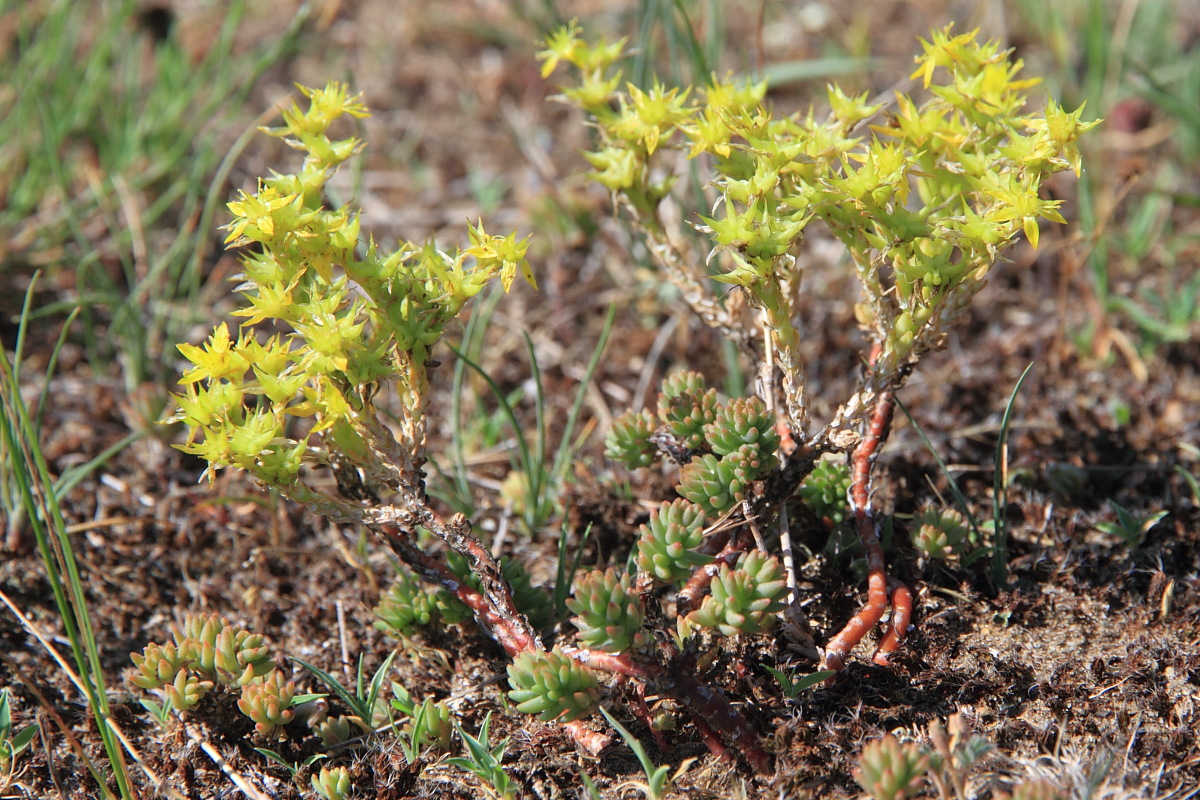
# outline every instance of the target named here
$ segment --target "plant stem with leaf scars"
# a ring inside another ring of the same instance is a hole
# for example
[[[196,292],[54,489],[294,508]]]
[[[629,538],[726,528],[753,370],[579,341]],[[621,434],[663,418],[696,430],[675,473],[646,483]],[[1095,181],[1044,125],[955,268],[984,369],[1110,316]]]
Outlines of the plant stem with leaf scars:
[[[885,569],[883,552],[870,499],[870,476],[872,465],[887,435],[895,408],[895,389],[887,389],[881,393],[870,418],[866,433],[852,455],[851,503],[857,530],[862,540],[868,569],[868,599],[865,605],[827,645],[821,669],[841,670],[849,653],[881,619],[889,604],[889,584]],[[874,657],[875,663],[886,664],[889,654],[902,646],[910,622],[912,606],[911,592],[903,585],[894,581],[892,595],[893,616],[889,627]]]
[[[634,659],[630,653],[614,654],[564,645],[563,652],[588,667],[630,677],[647,684],[660,694],[680,702],[688,711],[711,752],[722,760],[731,761],[730,749],[742,755],[758,773],[767,774],[770,770],[770,756],[763,747],[758,733],[719,690],[701,683],[683,663],[669,668],[657,662]]]
[[[470,523],[458,515],[449,525],[426,508],[431,520],[422,520],[421,525],[435,532],[456,550],[471,559],[474,572],[489,589],[482,592],[463,582],[443,562],[420,549],[407,531],[395,524],[385,523],[376,527],[400,559],[424,579],[451,592],[473,611],[478,622],[503,646],[511,658],[524,651],[545,649],[525,618],[514,606],[510,590],[486,548],[470,532]],[[580,719],[562,724],[573,739],[595,756],[612,741],[610,736],[589,729]]]

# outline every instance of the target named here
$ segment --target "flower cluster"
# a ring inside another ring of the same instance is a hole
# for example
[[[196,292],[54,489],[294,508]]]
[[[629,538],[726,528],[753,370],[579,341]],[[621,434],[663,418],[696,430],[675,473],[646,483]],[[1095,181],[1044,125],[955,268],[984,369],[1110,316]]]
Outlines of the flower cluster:
[[[186,392],[176,397],[178,409],[173,419],[187,424],[192,438],[181,448],[208,461],[210,474],[223,467],[236,466],[298,499],[318,505],[319,494],[305,485],[299,474],[304,463],[326,465],[364,485],[359,494],[414,481],[423,459],[430,351],[467,301],[497,279],[507,292],[518,273],[535,284],[526,256],[527,241],[485,233],[482,225],[468,228],[470,246],[449,254],[427,244],[402,243],[394,252],[360,241],[358,215],[346,207],[326,208],[324,187],[342,163],[362,147],[358,139],[330,139],[327,130],[339,116],[367,117],[366,108],[339,83],[320,90],[301,89],[309,101],[306,111],[295,105],[284,114],[284,127],[267,131],[307,153],[301,171],[263,179],[255,193],[244,193],[228,206],[234,215],[226,242],[233,246],[252,245],[242,259],[243,324],[235,337],[223,322],[203,345],[181,344],[178,349],[191,364],[181,380]],[[401,405],[399,447],[375,416],[374,395],[384,385],[395,386]],[[288,422],[299,417],[314,420],[303,435],[293,439]]]
[[[624,42],[588,44],[573,24],[551,36],[543,53],[546,75],[563,61],[577,68],[581,83],[563,94],[595,119],[600,143],[587,157],[597,171],[592,176],[625,204],[651,241],[650,249],[704,319],[725,330],[738,326],[704,290],[704,276],[742,289],[749,304],[760,310],[776,355],[793,433],[808,437],[796,302],[802,277],[795,255],[809,223],[819,220],[848,248],[864,293],[857,316],[881,347],[873,390],[901,381],[916,358],[940,345],[948,325],[964,311],[1004,249],[1022,234],[1037,247],[1040,221],[1063,222],[1058,201],[1040,197],[1046,176],[1066,169],[1081,170],[1077,139],[1094,125],[1050,101],[1041,114],[1025,115],[1028,92],[1038,81],[1018,77],[1023,65],[995,42],[979,43],[974,32],[937,31],[923,46],[914,74],[928,94],[923,100],[900,92],[890,110],[832,86],[827,95],[832,114],[800,113],[780,117],[764,100],[767,85],[715,80],[694,98],[686,91],[622,87],[616,66]],[[657,208],[677,171],[661,161],[672,153],[707,157],[716,173],[712,183],[720,194],[711,216],[699,215],[698,228],[710,236],[712,275],[695,275],[669,238]],[[848,414],[862,405],[847,404]]]

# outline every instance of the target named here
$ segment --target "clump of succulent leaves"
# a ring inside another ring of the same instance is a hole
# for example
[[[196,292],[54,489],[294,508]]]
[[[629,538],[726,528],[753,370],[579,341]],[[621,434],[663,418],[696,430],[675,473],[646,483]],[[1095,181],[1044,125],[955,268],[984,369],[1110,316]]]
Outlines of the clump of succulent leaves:
[[[313,775],[311,779],[311,786],[318,796],[326,800],[343,800],[349,792],[352,786],[348,768],[341,766],[337,767],[322,767],[317,774]]]
[[[955,509],[930,506],[915,514],[912,521],[911,537],[914,545],[919,552],[936,560],[945,561],[963,554],[970,544],[971,529],[964,515]]]
[[[211,691],[221,687],[241,692],[237,704],[240,710],[256,723],[256,730],[265,734],[293,720],[294,714],[290,707],[295,696],[295,687],[275,666],[262,635],[235,628],[216,614],[188,615],[181,626],[173,631],[173,641],[165,644],[149,643],[142,652],[130,655],[136,671],[130,680],[135,686],[158,693],[170,708],[178,712],[190,711]]]
[[[848,508],[848,495],[850,487],[850,470],[845,461],[827,458],[818,461],[799,487],[798,493],[808,507],[817,517],[831,527],[836,527],[846,520]]]
[[[906,800],[918,794],[924,787],[926,773],[929,769],[929,757],[918,744],[910,742],[902,743],[893,735],[889,734],[883,738],[866,744],[860,754],[858,782],[873,800]]]
[[[599,706],[599,689],[597,674],[559,650],[545,651],[529,651],[519,654],[508,667],[509,682],[512,687],[508,694],[519,711],[537,715],[543,721],[571,721],[592,714]]]
[[[380,631],[402,638],[411,637],[418,629],[436,625],[449,625],[460,624],[471,618],[470,610],[457,598],[442,588],[430,588],[406,568],[400,566],[392,583],[373,610],[376,619],[374,626]]]

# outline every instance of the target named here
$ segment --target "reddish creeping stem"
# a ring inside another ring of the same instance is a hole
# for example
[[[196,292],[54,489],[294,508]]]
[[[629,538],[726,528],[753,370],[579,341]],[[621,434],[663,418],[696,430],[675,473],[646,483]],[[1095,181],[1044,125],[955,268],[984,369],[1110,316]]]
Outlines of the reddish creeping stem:
[[[545,650],[525,619],[513,606],[507,587],[501,587],[490,597],[463,582],[442,562],[419,549],[406,532],[397,526],[386,523],[379,528],[400,558],[429,582],[439,585],[454,594],[475,613],[477,619],[504,648],[511,658],[527,650]],[[580,719],[563,724],[571,737],[593,755],[597,755],[612,741],[609,736],[590,729]],[[463,554],[473,558],[483,558],[494,566],[489,554],[473,536],[461,536],[460,544],[467,552]]]
[[[851,503],[857,530],[863,543],[868,570],[868,599],[865,605],[827,645],[821,669],[841,670],[849,653],[881,619],[889,604],[888,582],[881,545],[870,500],[870,475],[872,464],[887,434],[895,408],[894,390],[888,390],[881,393],[872,415],[865,435],[852,457]],[[902,646],[909,627],[912,609],[912,594],[906,586],[894,580],[891,601],[893,613],[891,623],[882,640],[873,659],[876,664],[886,665],[890,654]]]

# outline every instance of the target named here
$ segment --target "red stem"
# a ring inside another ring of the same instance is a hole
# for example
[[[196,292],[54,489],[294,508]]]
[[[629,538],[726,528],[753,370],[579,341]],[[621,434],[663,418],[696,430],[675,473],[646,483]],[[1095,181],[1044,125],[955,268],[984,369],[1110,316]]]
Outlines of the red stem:
[[[476,572],[486,587],[492,584],[492,591],[485,594],[462,582],[444,563],[421,550],[406,531],[392,523],[377,526],[398,556],[424,579],[453,593],[474,612],[477,620],[504,648],[511,658],[526,650],[545,650],[525,618],[516,610],[511,597],[511,592],[499,574],[494,561],[478,539],[469,533],[469,524],[457,516],[450,526],[442,525],[437,532],[452,546],[483,568]],[[573,739],[595,756],[611,742],[611,736],[589,729],[580,719],[562,724]],[[441,532],[447,527],[457,528],[446,535]],[[496,577],[489,582],[488,569]]]
[[[889,656],[903,645],[910,627],[913,605],[913,597],[909,588],[904,584],[894,580],[892,584],[891,603],[892,611],[890,623],[884,636],[873,658],[874,663],[881,666],[886,666],[889,662]]]
[[[866,433],[852,457],[851,503],[856,527],[862,541],[868,569],[868,598],[865,605],[827,645],[821,669],[841,670],[849,653],[880,620],[888,607],[888,584],[882,548],[870,499],[870,475],[873,462],[887,435],[895,407],[895,391],[890,389],[881,393],[872,413]],[[908,588],[898,583],[893,593],[894,618],[876,654],[876,663],[887,663],[887,655],[901,646],[911,618],[912,598]]]
[[[770,773],[770,756],[763,748],[757,732],[720,691],[699,682],[688,669],[669,669],[658,663],[634,660],[629,652],[618,655],[566,646],[563,652],[589,667],[635,678],[652,686],[661,694],[679,701],[688,711],[711,752],[719,758],[730,760],[729,749],[739,753],[761,774]]]

